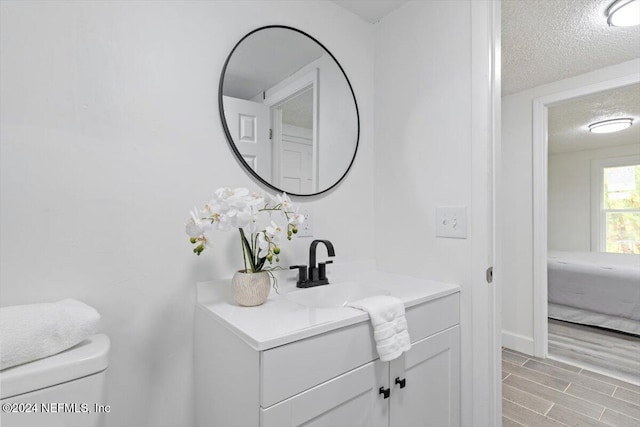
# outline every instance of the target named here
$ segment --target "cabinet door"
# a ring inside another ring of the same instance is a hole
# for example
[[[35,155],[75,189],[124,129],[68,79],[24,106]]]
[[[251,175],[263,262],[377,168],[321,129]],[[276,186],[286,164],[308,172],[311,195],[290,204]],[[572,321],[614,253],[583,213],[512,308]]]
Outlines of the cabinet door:
[[[307,427],[388,427],[388,399],[384,399],[379,393],[380,387],[387,387],[389,372],[389,364],[378,361],[374,361],[353,370],[272,406],[266,409],[261,409],[261,427],[291,427],[303,425]]]
[[[458,426],[460,422],[460,407],[459,325],[414,343],[410,351],[390,363],[390,384],[391,388],[390,409],[390,427],[445,426]],[[405,381],[403,389],[396,381],[396,377],[400,382]]]

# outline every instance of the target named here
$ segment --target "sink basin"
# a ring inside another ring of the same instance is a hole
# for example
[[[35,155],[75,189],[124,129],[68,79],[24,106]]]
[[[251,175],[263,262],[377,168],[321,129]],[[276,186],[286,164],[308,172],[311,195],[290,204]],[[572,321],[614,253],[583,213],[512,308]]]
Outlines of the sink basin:
[[[324,285],[306,289],[297,290],[284,295],[285,298],[304,306],[316,308],[337,308],[345,306],[347,303],[368,297],[380,295],[389,295],[390,291],[356,282],[343,282],[343,283]]]

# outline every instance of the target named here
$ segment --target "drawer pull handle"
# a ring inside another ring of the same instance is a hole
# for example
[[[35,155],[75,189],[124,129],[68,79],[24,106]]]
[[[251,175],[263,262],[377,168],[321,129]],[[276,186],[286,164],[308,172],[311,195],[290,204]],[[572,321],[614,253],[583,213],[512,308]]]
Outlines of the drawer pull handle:
[[[406,378],[402,379],[401,380],[398,376],[395,380],[395,384],[399,384],[401,389],[405,388],[406,384]]]
[[[384,387],[380,387],[379,390],[379,394],[383,394],[385,400],[386,399],[390,397],[390,388],[385,389]]]

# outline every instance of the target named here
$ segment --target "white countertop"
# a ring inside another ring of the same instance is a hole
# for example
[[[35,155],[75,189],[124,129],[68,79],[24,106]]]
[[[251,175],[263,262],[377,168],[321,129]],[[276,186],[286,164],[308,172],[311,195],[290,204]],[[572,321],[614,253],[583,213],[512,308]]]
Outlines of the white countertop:
[[[339,328],[368,320],[368,313],[348,307],[334,308],[313,308],[297,304],[283,297],[286,293],[299,290],[295,285],[297,270],[277,272],[279,293],[272,289],[268,299],[263,305],[255,307],[241,307],[234,301],[231,291],[231,278],[197,283],[197,309],[203,310],[223,324],[256,350],[265,350]],[[374,262],[335,264],[327,266],[327,275],[331,283],[324,286],[339,286],[341,282],[354,281],[390,291],[391,296],[401,299],[407,308],[425,302],[458,292],[459,286],[445,283],[380,272],[376,271]]]

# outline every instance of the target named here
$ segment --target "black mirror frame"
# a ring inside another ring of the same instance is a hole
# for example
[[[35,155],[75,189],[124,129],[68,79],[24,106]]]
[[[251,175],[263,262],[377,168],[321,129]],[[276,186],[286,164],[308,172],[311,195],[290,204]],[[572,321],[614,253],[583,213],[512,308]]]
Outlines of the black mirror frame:
[[[353,88],[343,68],[331,52],[321,43],[313,37],[303,31],[292,27],[281,25],[270,25],[257,28],[247,34],[238,41],[229,54],[221,71],[219,83],[218,102],[220,117],[224,132],[230,147],[239,163],[255,178],[260,182],[270,188],[279,192],[283,192],[283,190],[278,188],[263,178],[247,164],[235,144],[232,137],[227,124],[224,111],[223,98],[223,90],[224,80],[228,64],[235,51],[246,38],[259,31],[267,29],[280,28],[294,31],[307,37],[324,49],[336,63],[343,75],[351,92],[353,98],[356,114],[357,127],[356,144],[350,163],[343,174],[337,181],[327,188],[315,193],[305,194],[287,193],[287,194],[300,197],[307,196],[315,196],[325,193],[334,188],[344,179],[350,170],[355,160],[359,146],[360,128],[359,110],[358,105]]]

